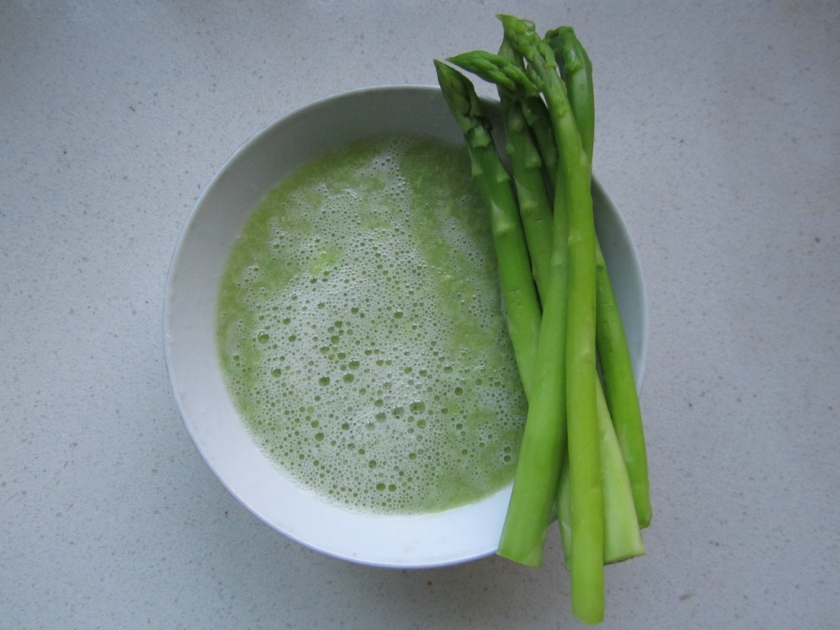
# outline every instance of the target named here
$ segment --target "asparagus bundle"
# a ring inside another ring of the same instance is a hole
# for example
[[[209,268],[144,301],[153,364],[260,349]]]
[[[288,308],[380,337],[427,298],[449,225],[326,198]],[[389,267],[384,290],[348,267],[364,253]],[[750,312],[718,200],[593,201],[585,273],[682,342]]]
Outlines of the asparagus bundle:
[[[522,377],[529,406],[514,483],[498,554],[534,567],[541,566],[546,529],[556,507],[567,567],[571,575],[573,613],[588,624],[601,622],[604,612],[603,565],[645,553],[639,530],[651,521],[644,436],[626,338],[594,227],[591,190],[591,160],[594,141],[594,101],[589,58],[570,27],[560,27],[539,38],[532,23],[501,14],[505,35],[498,55],[477,50],[450,58],[450,62],[497,85],[504,116],[506,136],[516,198],[505,197],[505,214],[518,205],[525,248],[496,251],[512,336],[523,329],[539,332],[526,348],[531,361]],[[465,135],[473,162],[473,173],[483,190],[489,186],[482,179],[503,180],[497,162],[487,169],[487,156],[478,159],[476,143],[486,152],[489,129],[470,81],[455,69],[435,61],[442,90]],[[528,296],[536,285],[542,309],[511,309],[506,299],[515,294],[514,279],[519,277]],[[486,193],[491,219],[499,214],[497,203]],[[518,366],[526,362],[514,342]],[[521,278],[524,267],[532,269],[531,277]],[[600,360],[603,388],[595,363]]]

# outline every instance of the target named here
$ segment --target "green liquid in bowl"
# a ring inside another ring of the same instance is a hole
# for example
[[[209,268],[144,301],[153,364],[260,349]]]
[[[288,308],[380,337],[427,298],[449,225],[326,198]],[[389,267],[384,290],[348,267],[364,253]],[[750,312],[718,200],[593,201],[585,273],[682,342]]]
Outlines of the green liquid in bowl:
[[[476,501],[501,489],[512,480],[526,406],[501,310],[495,255],[483,203],[471,180],[466,150],[426,138],[394,136],[356,143],[318,159],[286,179],[263,200],[232,249],[222,281],[217,320],[221,362],[231,397],[257,444],[283,470],[300,485],[329,500],[363,512],[412,514],[434,512]]]

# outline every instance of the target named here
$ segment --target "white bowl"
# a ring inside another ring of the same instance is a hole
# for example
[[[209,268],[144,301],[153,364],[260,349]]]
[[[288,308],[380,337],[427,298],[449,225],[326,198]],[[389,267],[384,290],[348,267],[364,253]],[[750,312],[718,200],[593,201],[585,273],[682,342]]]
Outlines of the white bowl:
[[[313,549],[346,560],[371,565],[404,568],[444,566],[487,556],[496,552],[510,492],[510,487],[480,502],[435,514],[412,516],[366,515],[347,511],[295,486],[260,452],[229,398],[218,358],[216,335],[216,307],[222,272],[233,242],[262,197],[288,174],[313,159],[348,142],[387,132],[423,134],[462,144],[463,138],[437,87],[397,86],[363,89],[325,98],[288,114],[252,138],[229,159],[200,197],[186,224],[174,254],[166,290],[164,316],[164,346],[173,392],[187,429],[203,458],[226,488],[253,513],[276,530]],[[596,181],[592,183],[596,224],[626,327],[637,385],[640,389],[644,372],[648,327],[646,297],[637,254],[620,216]],[[501,131],[499,104],[487,101],[487,109]]]

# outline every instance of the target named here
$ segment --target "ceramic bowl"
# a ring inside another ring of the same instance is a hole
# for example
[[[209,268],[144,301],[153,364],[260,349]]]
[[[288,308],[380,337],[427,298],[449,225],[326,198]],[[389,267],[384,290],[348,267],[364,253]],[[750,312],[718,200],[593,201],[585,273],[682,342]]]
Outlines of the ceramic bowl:
[[[442,566],[478,559],[496,552],[510,491],[509,487],[479,502],[438,513],[413,516],[366,515],[346,510],[297,487],[259,450],[229,398],[219,362],[216,335],[216,308],[221,276],[232,245],[261,198],[283,178],[306,163],[346,143],[384,133],[424,134],[459,144],[464,140],[437,87],[396,86],[355,90],[320,100],[286,115],[250,139],[223,166],[200,197],[183,230],[172,260],[165,296],[164,329],[165,352],[174,396],[188,431],[204,460],[222,483],[246,507],[272,528],[312,549],[353,562],[385,567],[414,568]],[[592,182],[596,225],[625,324],[637,385],[640,389],[645,367],[648,327],[645,290],[637,253],[619,214],[597,182]],[[485,106],[501,131],[499,104],[488,101]]]

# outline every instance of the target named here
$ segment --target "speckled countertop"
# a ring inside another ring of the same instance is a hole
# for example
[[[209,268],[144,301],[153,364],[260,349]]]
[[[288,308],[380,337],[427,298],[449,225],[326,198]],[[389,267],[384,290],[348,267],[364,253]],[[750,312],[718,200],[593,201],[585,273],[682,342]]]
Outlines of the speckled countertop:
[[[0,628],[529,628],[574,628],[558,535],[549,535],[546,567],[536,572],[494,557],[445,570],[395,571],[353,565],[306,550],[261,523],[230,496],[205,465],[186,433],[170,392],[161,339],[162,300],[171,255],[189,211],[215,172],[244,141],[279,116],[314,99],[362,85],[435,83],[432,58],[499,44],[498,11],[529,17],[542,27],[573,24],[595,62],[598,111],[595,173],[623,215],[638,247],[647,283],[652,328],[643,400],[656,514],[645,536],[648,556],[607,570],[607,628],[830,628],[840,623],[840,325],[840,6],[835,2],[511,2],[339,1],[5,0],[0,7]]]

